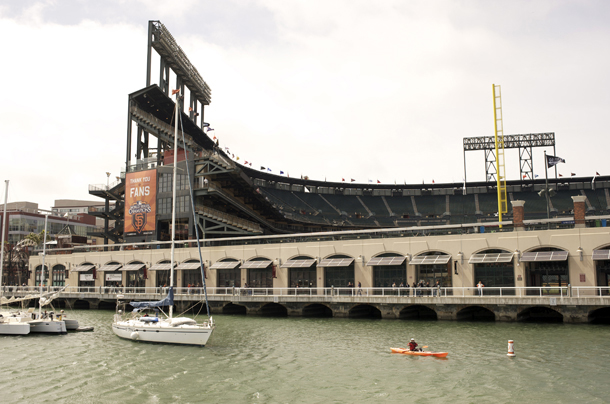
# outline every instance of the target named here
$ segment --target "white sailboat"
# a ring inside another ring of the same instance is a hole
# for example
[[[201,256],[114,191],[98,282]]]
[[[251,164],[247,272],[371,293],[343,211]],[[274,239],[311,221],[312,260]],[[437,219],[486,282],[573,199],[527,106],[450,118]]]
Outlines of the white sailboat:
[[[48,215],[45,213],[45,223],[43,237],[43,242],[42,263],[40,281],[40,292],[38,304],[39,306],[38,314],[32,313],[32,319],[29,321],[31,333],[41,333],[62,334],[66,334],[67,332],[65,321],[61,320],[52,313],[42,312],[42,307],[49,303],[52,300],[43,294],[43,287],[45,276],[46,239],[47,235],[47,229]]]
[[[21,317],[8,311],[0,311],[0,335],[26,335],[30,333],[30,326],[28,322],[21,322]],[[4,247],[7,216],[7,201],[9,180],[5,180],[6,185],[5,190],[5,197],[3,210],[2,231],[0,249],[1,249],[0,256],[0,304],[8,303],[9,301],[2,294],[4,289],[4,285],[2,285],[4,261]]]
[[[39,310],[35,314],[35,309],[31,308],[27,310],[0,311],[0,334],[25,335],[31,333],[40,333],[63,334],[67,332],[66,322],[63,318],[63,309],[61,314],[57,316],[52,312],[42,312],[42,307],[48,305],[58,296],[61,291],[43,293],[43,282],[45,278],[45,267],[47,223],[48,216],[45,215],[45,221],[40,284],[40,291],[39,295],[26,295],[25,297],[17,298],[13,297],[9,299],[5,298],[0,291],[0,304],[10,304],[27,301],[38,298]],[[4,208],[4,218],[6,218],[6,212],[8,188],[9,181],[6,179],[6,188]],[[3,220],[2,241],[2,247],[4,244],[5,224],[7,220]],[[71,319],[70,326],[78,329],[78,322]],[[2,256],[0,262],[3,262],[4,249],[2,249]],[[28,245],[23,240],[18,245]],[[2,279],[2,268],[0,268],[0,279]]]
[[[186,317],[173,317],[174,279],[175,264],[174,257],[175,242],[176,196],[178,145],[179,93],[176,98],[174,148],[172,221],[171,226],[171,252],[170,285],[168,294],[163,300],[151,302],[132,302],[128,304],[135,308],[129,315],[124,312],[125,303],[117,301],[117,311],[114,317],[112,327],[114,333],[119,337],[136,341],[140,341],[175,344],[205,346],[215,327],[212,317],[208,315],[208,320],[201,323]],[[160,308],[169,306],[168,314],[164,317],[159,316]],[[155,310],[155,315],[143,314],[143,310]],[[202,277],[205,291],[205,278],[202,272]],[[121,299],[123,295],[117,295],[117,299]],[[205,304],[207,305],[207,293]]]

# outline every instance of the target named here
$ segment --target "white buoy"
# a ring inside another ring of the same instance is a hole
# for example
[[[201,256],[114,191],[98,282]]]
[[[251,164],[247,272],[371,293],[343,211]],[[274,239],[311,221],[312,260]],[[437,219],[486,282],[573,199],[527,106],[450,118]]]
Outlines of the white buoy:
[[[514,352],[514,341],[512,340],[508,340],[508,351],[507,356],[512,357],[516,356]]]

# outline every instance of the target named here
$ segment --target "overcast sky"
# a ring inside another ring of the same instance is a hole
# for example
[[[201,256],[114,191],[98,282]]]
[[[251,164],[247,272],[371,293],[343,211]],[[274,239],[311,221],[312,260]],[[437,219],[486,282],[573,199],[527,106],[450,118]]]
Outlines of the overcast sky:
[[[492,84],[501,84],[505,134],[555,132],[558,155],[567,161],[558,167],[563,176],[609,175],[610,138],[606,119],[610,110],[610,2],[604,1],[290,1],[286,0],[202,1],[107,0],[102,3],[82,0],[52,1],[21,0],[0,2],[0,35],[2,42],[0,124],[2,139],[1,179],[10,179],[9,201],[31,201],[48,210],[56,199],[97,199],[88,194],[89,184],[106,184],[108,171],[112,183],[125,167],[127,95],[145,86],[147,20],[159,20],[167,27],[212,90],[212,102],[204,115],[222,144],[243,160],[297,177],[305,175],[317,180],[398,183],[461,182],[464,176],[463,137],[494,135]],[[469,152],[466,156],[469,182],[485,180],[484,152]],[[506,151],[507,179],[519,179],[518,151]],[[534,149],[534,172],[544,177],[543,149]]]

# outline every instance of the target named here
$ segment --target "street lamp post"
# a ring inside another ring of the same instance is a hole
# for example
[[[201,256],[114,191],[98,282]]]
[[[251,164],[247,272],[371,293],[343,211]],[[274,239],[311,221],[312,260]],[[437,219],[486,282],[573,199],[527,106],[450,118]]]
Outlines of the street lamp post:
[[[109,188],[109,178],[111,174],[110,172],[106,172],[107,178],[107,191]]]

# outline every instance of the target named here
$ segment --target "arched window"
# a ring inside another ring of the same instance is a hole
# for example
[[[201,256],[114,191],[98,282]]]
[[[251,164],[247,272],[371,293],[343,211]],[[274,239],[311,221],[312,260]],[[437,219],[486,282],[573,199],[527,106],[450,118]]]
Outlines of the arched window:
[[[549,247],[545,247],[522,253],[521,262],[526,262],[526,285],[537,287],[546,286],[551,288],[542,290],[542,293],[555,294],[560,294],[558,287],[564,287],[568,285],[569,281],[569,277],[568,252],[557,248]],[[529,293],[535,294],[539,294],[539,291],[529,291]]]
[[[158,287],[170,287],[170,278],[171,260],[163,260],[158,263],[150,267],[150,271],[155,271],[156,276],[156,280],[155,285]]]
[[[79,288],[81,287],[85,288],[90,287],[94,287],[95,285],[96,270],[95,266],[91,263],[86,262],[72,269],[72,272],[76,273],[78,277],[78,284]]]
[[[42,265],[38,265],[35,270],[35,284],[36,286],[40,286],[41,282],[42,270]],[[49,273],[49,269],[48,265],[45,264],[44,277],[43,285],[48,285]]]
[[[386,288],[394,286],[399,287],[401,283],[405,285],[407,280],[406,269],[406,257],[395,253],[383,253],[371,259],[367,264],[367,266],[373,266],[373,286],[376,287]]]
[[[273,274],[272,261],[263,257],[256,257],[246,263],[242,267],[246,266],[247,270],[247,283],[250,288],[269,288],[273,287]]]
[[[125,286],[132,288],[141,288],[145,287],[146,271],[146,266],[143,262],[135,261],[126,265],[122,268],[126,273],[127,284]]]
[[[473,255],[468,262],[474,266],[474,286],[480,282],[485,286],[484,295],[496,295],[501,293],[499,288],[506,287],[515,288],[515,283],[513,259],[513,253],[509,251],[498,249],[488,249]],[[514,290],[503,290],[502,295],[514,294]]]
[[[333,255],[320,261],[320,265],[324,270],[325,287],[342,287],[355,286],[354,258],[344,255]],[[315,280],[316,274],[314,263],[314,272],[309,276],[312,276],[314,280],[314,285],[316,284]]]
[[[217,278],[217,287],[224,288],[241,287],[241,273],[240,262],[236,259],[231,258],[227,258],[217,262],[213,264],[210,268],[216,270]]]
[[[52,286],[59,286],[61,287],[65,286],[65,280],[66,270],[64,265],[58,264],[52,268]]]
[[[181,270],[182,283],[182,287],[187,287],[190,285],[191,287],[198,288],[203,286],[203,282],[201,272],[201,265],[199,260],[190,259],[178,265],[177,270]]]
[[[100,267],[97,271],[103,274],[103,283],[105,287],[123,287],[123,272],[120,270],[123,264],[113,261]]]
[[[409,264],[416,266],[415,277],[415,282],[422,282],[424,285],[432,287],[438,283],[441,287],[452,287],[451,264],[451,256],[445,253],[437,251],[429,251],[414,257]]]

